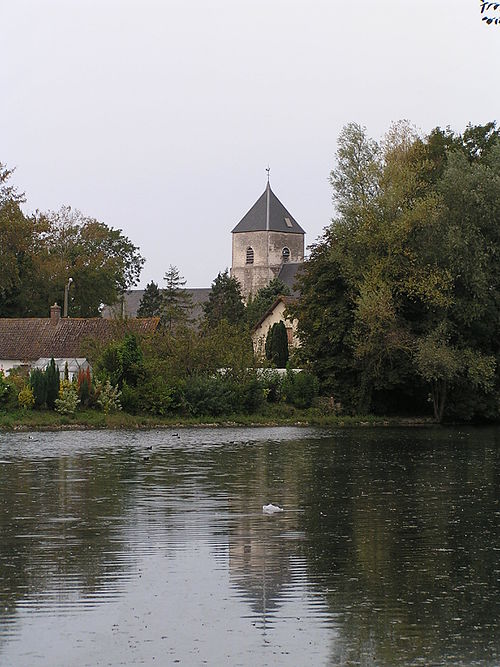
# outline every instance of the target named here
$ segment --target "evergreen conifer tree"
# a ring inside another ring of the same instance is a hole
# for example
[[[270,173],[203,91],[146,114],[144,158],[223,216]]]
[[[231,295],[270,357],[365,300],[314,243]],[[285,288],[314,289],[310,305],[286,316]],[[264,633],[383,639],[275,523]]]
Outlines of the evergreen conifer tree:
[[[164,279],[166,286],[163,291],[163,298],[161,319],[160,321],[162,325],[169,330],[172,331],[180,325],[186,325],[190,320],[190,312],[193,306],[191,294],[187,290],[183,288],[187,281],[181,276],[177,267],[171,265],[165,274]]]
[[[163,299],[157,284],[152,280],[146,287],[137,312],[137,317],[155,317],[161,315]]]
[[[45,406],[47,397],[47,385],[45,372],[40,369],[33,369],[30,374],[29,381],[30,386],[33,392],[34,404],[35,409],[40,409]]]
[[[242,298],[239,282],[234,278],[229,276],[227,267],[223,273],[219,273],[213,282],[211,288],[208,301],[203,306],[205,321],[208,326],[212,328],[218,325],[220,321],[224,319],[231,324],[237,324],[241,322],[245,310]]]
[[[273,325],[268,332],[265,345],[266,358],[273,363],[276,368],[285,368],[289,356],[287,332],[283,320],[274,324]]]
[[[50,362],[45,371],[46,389],[46,403],[48,408],[52,410],[55,408],[55,402],[59,395],[60,382],[59,371],[57,366],[56,366],[54,358],[51,358]]]

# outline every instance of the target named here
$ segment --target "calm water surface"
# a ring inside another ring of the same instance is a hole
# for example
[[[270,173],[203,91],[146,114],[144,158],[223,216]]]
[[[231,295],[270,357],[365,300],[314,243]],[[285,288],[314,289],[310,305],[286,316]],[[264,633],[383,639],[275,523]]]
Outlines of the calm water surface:
[[[364,429],[330,431],[292,428],[127,432],[91,432],[0,434],[0,666],[156,665],[500,665],[500,430]],[[272,502],[283,507],[285,512],[266,517],[261,506]]]

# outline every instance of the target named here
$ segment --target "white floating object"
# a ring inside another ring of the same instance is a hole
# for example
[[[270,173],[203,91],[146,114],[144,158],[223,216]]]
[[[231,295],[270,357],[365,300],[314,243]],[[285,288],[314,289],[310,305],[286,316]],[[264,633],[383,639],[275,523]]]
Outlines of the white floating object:
[[[267,504],[269,505],[264,505],[262,509],[264,514],[272,514],[280,512],[283,512],[284,510],[278,506],[271,504]]]

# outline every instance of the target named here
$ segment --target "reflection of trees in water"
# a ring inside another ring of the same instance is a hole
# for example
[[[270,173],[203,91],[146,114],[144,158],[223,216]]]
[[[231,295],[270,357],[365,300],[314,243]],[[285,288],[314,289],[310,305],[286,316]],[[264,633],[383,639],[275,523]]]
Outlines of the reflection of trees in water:
[[[413,431],[351,431],[329,439],[183,448],[155,451],[145,463],[139,450],[106,451],[74,457],[33,461],[20,460],[0,469],[0,573],[0,623],[6,622],[22,599],[57,590],[57,582],[68,581],[81,598],[115,586],[130,562],[126,535],[135,529],[176,530],[165,542],[172,549],[183,520],[179,506],[194,499],[209,509],[203,534],[228,539],[230,580],[241,598],[264,620],[270,624],[295,584],[297,555],[307,561],[307,585],[325,597],[339,634],[332,651],[332,664],[407,664],[420,658],[429,662],[454,664],[454,653],[467,661],[495,662],[500,652],[500,512],[499,446],[494,442],[488,447],[464,440],[456,447],[445,436]],[[262,516],[262,505],[270,501],[285,507],[283,515]],[[224,519],[213,519],[214,506],[224,513]],[[304,533],[301,543],[285,536]]]
[[[387,445],[382,436],[378,446],[360,443],[354,448],[350,442],[323,453],[315,461],[304,523],[305,532],[312,537],[308,553],[311,578],[320,589],[328,590],[327,599],[333,614],[339,617],[341,638],[332,657],[333,664],[376,664],[397,665],[421,659],[429,662],[461,664],[476,660],[498,659],[500,648],[500,589],[498,548],[500,544],[500,528],[498,504],[499,448],[486,450],[477,443],[468,443],[459,453],[445,440],[430,445],[425,436],[410,447],[396,441]],[[401,441],[410,435],[399,433]]]
[[[27,597],[35,606],[40,595],[41,604],[49,598],[63,604],[87,598],[103,587],[112,592],[114,580],[118,578],[123,566],[120,554],[123,547],[115,525],[126,508],[127,486],[120,481],[135,477],[136,463],[132,454],[125,452],[120,457],[108,451],[99,455],[55,458],[33,461],[21,459],[3,467],[0,489],[0,557],[1,579],[0,602],[0,624],[11,619],[18,604]]]

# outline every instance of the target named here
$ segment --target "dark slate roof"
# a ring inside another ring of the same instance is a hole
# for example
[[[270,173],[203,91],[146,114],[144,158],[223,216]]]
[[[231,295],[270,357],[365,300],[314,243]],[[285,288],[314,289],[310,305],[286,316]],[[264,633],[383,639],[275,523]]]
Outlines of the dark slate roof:
[[[300,295],[300,291],[294,287],[296,277],[298,270],[305,264],[301,263],[289,263],[283,263],[278,274],[277,278],[287,285],[291,290],[292,296],[297,297]]]
[[[195,320],[199,320],[203,315],[203,305],[208,299],[211,288],[194,288],[182,290],[191,295],[193,306],[190,317]],[[125,295],[125,310],[124,315],[127,317],[136,317],[138,309],[145,290],[129,290]],[[120,302],[110,306],[105,306],[102,312],[102,318],[110,319],[122,316],[122,310]]]
[[[267,210],[267,195],[269,191],[269,229],[272,231],[306,234],[300,226],[283,205],[273,192],[268,184],[265,191],[231,232],[235,233],[257,231],[264,231],[268,228],[266,226]],[[287,225],[285,219],[289,220],[291,226]]]
[[[82,351],[85,341],[89,339],[95,339],[105,342],[110,341],[128,331],[136,333],[151,334],[157,329],[159,318],[146,318],[129,320],[121,322],[99,318],[60,318],[56,324],[49,318],[0,318],[0,359],[28,361],[36,360],[42,357],[51,358],[61,357],[76,358],[84,356]]]

